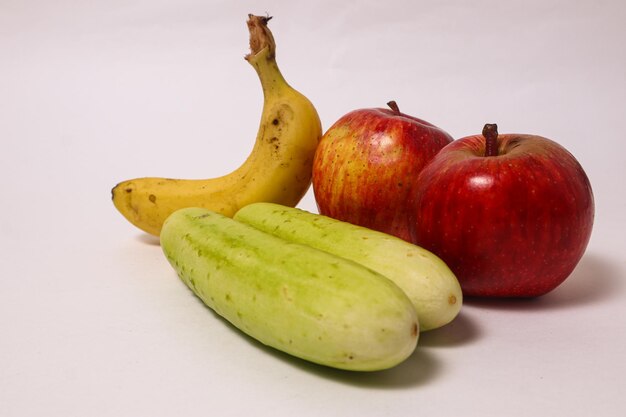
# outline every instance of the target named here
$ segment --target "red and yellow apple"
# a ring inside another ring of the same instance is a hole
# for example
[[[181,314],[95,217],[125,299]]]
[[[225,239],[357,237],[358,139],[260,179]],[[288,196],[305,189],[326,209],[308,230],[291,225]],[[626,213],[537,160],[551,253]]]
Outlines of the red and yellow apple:
[[[332,125],[322,137],[314,157],[312,182],[315,198],[320,214],[394,235],[409,241],[407,199],[413,183],[424,166],[446,145],[452,141],[452,137],[441,129],[427,122],[401,112],[394,101],[388,103],[390,109],[380,108],[359,109],[345,115]]]
[[[441,257],[456,275],[465,295],[493,297],[531,297],[543,295],[560,285],[571,273],[583,255],[591,235],[594,217],[594,199],[589,179],[580,164],[570,152],[555,142],[543,137],[525,134],[497,134],[497,125],[486,125],[482,135],[466,137],[453,142],[442,149],[420,174],[409,202],[411,217],[410,225],[412,241]]]

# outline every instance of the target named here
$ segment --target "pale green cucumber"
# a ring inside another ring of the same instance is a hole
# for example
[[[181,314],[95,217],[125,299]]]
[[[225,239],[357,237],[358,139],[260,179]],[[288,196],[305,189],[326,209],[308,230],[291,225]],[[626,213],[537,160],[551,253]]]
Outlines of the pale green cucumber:
[[[419,332],[419,324],[414,307],[401,289],[385,277],[359,264],[308,246],[292,243],[206,209],[189,208],[176,211],[165,222],[160,236],[163,252],[180,277],[203,302],[239,329],[263,343],[297,357],[320,364],[347,370],[370,371],[393,367],[408,357],[415,349]]]
[[[234,217],[235,220],[251,225],[261,230],[290,241],[311,246],[359,263],[385,276],[397,284],[410,298],[416,309],[422,331],[438,328],[452,321],[459,313],[462,303],[462,291],[456,276],[441,259],[429,251],[398,238],[379,232],[302,210],[269,203],[255,203],[242,208]]]

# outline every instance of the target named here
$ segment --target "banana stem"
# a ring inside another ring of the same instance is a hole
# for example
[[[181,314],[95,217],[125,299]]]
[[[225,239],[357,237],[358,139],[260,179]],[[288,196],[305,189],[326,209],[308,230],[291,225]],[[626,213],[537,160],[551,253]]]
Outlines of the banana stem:
[[[288,86],[279,69],[275,59],[275,55],[276,45],[272,34],[267,24],[271,17],[267,16],[257,16],[249,14],[247,24],[250,35],[250,53],[244,57],[253,67],[257,73],[261,82],[264,94],[265,95],[275,90]]]
[[[246,59],[248,59],[252,56],[257,54],[266,47],[269,49],[269,56],[274,59],[276,45],[272,34],[267,25],[269,21],[273,18],[269,16],[256,16],[249,13],[247,24],[250,35],[250,54],[246,55]]]

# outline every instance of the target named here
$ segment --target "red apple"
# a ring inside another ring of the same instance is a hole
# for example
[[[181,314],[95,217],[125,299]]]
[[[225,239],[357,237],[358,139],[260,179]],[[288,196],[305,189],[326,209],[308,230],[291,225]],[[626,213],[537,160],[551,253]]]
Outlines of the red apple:
[[[330,217],[387,233],[409,240],[407,213],[407,198],[411,186],[424,166],[446,145],[452,141],[452,137],[442,130],[427,122],[400,112],[394,101],[388,103],[390,109],[378,108],[356,110],[348,113],[331,126],[321,139],[314,158],[312,180],[315,199],[320,213]]]
[[[444,148],[421,173],[409,203],[411,207],[411,234],[413,242],[433,252],[443,259],[457,276],[465,295],[492,297],[532,297],[542,295],[554,289],[569,276],[583,255],[591,235],[594,216],[594,200],[590,183],[583,169],[571,153],[554,141],[538,136],[522,134],[497,134],[497,125],[486,125],[483,134],[459,139]]]

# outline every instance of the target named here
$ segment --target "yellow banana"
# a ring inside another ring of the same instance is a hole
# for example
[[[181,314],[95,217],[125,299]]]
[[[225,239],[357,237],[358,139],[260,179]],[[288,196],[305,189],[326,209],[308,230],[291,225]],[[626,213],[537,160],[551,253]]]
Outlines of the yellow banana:
[[[131,223],[150,234],[159,235],[164,220],[177,209],[188,207],[202,207],[232,217],[239,208],[254,202],[272,202],[295,207],[310,187],[314,152],[322,134],[320,119],[314,106],[307,98],[289,86],[279,70],[275,58],[275,42],[267,24],[270,18],[250,15],[247,23],[250,34],[250,53],[245,58],[254,68],[260,80],[263,91],[264,101],[261,120],[255,143],[251,153],[242,165],[234,171],[224,176],[208,179],[176,179],[149,177],[127,180],[116,185],[112,191],[112,199],[115,206]]]

